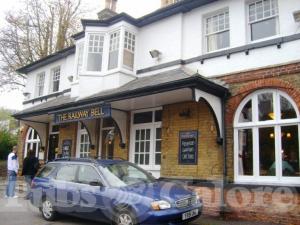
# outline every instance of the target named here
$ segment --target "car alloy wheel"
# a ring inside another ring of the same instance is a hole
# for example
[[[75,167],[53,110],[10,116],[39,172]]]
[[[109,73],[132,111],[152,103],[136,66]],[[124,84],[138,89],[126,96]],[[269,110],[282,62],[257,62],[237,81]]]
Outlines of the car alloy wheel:
[[[54,220],[55,216],[55,212],[53,208],[53,205],[51,201],[47,199],[46,199],[42,202],[42,206],[41,208],[42,214],[45,219],[50,221]]]
[[[124,213],[120,213],[118,216],[117,221],[117,225],[135,225],[134,221],[132,217],[129,213],[125,212]]]

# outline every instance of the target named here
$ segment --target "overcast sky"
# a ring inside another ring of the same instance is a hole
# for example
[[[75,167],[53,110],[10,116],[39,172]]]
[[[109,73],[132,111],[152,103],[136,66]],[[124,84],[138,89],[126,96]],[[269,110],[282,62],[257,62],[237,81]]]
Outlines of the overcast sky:
[[[140,17],[157,9],[160,7],[160,0],[118,0],[117,12],[125,12],[129,14],[134,17]],[[21,110],[22,106],[23,96],[21,91],[12,91],[10,92],[0,93],[0,107],[5,107],[5,108]],[[104,0],[82,0],[82,3],[87,7],[85,8],[90,9],[89,13],[84,17],[92,18],[92,19],[96,18],[96,13],[101,10],[104,5]],[[5,12],[6,12],[12,9],[18,9],[22,0],[10,0],[6,1],[0,1],[0,28],[3,24],[5,16]]]

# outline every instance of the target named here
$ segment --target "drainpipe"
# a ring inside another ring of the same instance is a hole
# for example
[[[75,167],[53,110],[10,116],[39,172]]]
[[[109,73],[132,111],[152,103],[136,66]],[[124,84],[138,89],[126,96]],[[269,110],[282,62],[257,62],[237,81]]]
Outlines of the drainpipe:
[[[220,214],[223,218],[226,209],[225,196],[225,186],[227,183],[227,151],[226,128],[225,117],[226,109],[225,105],[228,95],[226,92],[224,96],[222,99],[222,122],[223,140],[222,144],[223,156],[223,161],[224,159],[223,168],[223,179],[221,183],[221,201],[220,210]]]

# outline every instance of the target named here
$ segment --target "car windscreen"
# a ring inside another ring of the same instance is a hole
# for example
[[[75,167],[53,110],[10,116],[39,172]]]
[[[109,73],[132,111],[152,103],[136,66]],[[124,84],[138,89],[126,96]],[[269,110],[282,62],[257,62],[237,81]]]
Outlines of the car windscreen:
[[[151,183],[155,182],[155,178],[153,177],[145,171],[132,164],[128,163],[117,163],[115,164],[103,165],[99,166],[100,170],[107,181],[112,187],[124,187],[129,185],[133,185],[139,183]]]
[[[43,169],[36,175],[36,177],[43,178],[47,177],[54,171],[57,166],[58,165],[52,164],[48,164],[43,167],[45,168],[41,168]]]

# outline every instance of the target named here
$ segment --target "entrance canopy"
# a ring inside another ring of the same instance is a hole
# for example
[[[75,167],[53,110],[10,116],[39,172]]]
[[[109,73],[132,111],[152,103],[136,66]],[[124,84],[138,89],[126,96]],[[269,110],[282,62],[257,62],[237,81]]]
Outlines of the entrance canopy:
[[[183,69],[178,69],[144,77],[140,77],[118,88],[105,91],[96,94],[82,99],[71,98],[70,96],[60,96],[55,99],[24,110],[14,115],[15,118],[30,123],[35,122],[39,123],[62,122],[54,117],[60,112],[74,112],[79,109],[82,109],[101,104],[109,104],[111,108],[111,112],[110,116],[115,120],[119,128],[121,135],[122,143],[125,144],[127,126],[126,128],[128,112],[134,110],[162,106],[168,104],[190,101],[198,101],[203,98],[210,107],[215,118],[219,133],[219,137],[222,137],[222,106],[222,101],[228,94],[228,89],[214,81],[205,78],[197,73],[193,74],[187,72]],[[87,129],[91,129],[88,133],[94,133],[94,127],[87,124]],[[95,118],[84,117],[82,121],[88,121]]]

